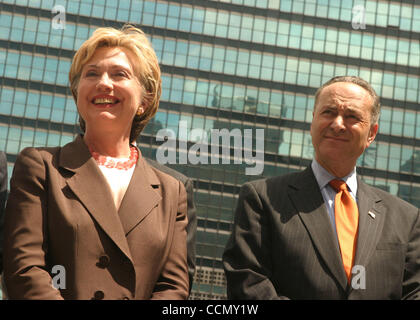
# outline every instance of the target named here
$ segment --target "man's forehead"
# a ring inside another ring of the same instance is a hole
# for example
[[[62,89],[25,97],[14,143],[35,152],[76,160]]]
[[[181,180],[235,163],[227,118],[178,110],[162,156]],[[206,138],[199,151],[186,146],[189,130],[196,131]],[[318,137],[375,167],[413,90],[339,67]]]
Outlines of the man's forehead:
[[[337,82],[329,85],[323,88],[318,96],[327,96],[329,95],[340,96],[344,98],[363,98],[367,96],[370,97],[370,93],[366,89],[362,87],[357,84],[350,82]]]
[[[318,103],[320,100],[324,101],[332,101],[336,103],[344,103],[351,100],[355,101],[356,100],[362,100],[369,99],[369,104],[374,101],[369,92],[364,88],[356,84],[348,82],[337,82],[323,88],[319,94],[318,99]]]
[[[371,106],[373,99],[369,92],[364,88],[354,83],[350,82],[335,82],[323,88],[320,92],[314,108],[314,111],[317,105],[321,105],[321,107],[331,106],[336,106],[345,105],[347,108],[352,106],[358,109],[367,105]]]

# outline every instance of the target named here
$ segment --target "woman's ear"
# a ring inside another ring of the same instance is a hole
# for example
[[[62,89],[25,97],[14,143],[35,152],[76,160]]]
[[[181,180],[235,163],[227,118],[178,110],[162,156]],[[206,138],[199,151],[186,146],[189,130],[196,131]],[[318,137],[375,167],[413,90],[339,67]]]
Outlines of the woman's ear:
[[[141,116],[144,112],[144,109],[141,105],[137,110],[136,114],[137,116]]]

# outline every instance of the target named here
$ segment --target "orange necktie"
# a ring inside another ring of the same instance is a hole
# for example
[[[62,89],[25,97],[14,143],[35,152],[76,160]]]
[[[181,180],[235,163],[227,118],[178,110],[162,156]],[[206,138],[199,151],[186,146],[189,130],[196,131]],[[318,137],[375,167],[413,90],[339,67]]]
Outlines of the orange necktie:
[[[329,183],[337,192],[335,199],[335,212],[336,228],[339,241],[344,268],[349,282],[350,284],[351,274],[351,270],[353,265],[356,247],[359,214],[357,205],[355,201],[348,191],[346,183],[341,180],[333,180]]]

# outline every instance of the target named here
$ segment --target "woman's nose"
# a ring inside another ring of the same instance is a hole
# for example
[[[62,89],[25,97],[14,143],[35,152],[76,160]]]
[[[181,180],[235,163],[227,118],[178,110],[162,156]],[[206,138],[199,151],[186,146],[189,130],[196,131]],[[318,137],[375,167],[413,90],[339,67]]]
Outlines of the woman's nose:
[[[101,77],[100,76],[99,80],[97,84],[97,87],[98,89],[107,91],[112,89],[113,84],[112,83],[112,78],[111,80],[107,73],[103,73]]]

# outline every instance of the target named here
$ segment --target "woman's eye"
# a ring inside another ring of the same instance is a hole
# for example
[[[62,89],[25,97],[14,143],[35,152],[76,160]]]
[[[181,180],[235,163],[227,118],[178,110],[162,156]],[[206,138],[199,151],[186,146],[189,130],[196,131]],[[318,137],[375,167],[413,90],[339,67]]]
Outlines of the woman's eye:
[[[85,76],[88,77],[92,76],[96,76],[97,74],[97,73],[93,71],[89,71],[87,72],[86,72]]]
[[[115,71],[114,76],[121,77],[127,77],[127,74],[125,72],[121,71],[117,72],[116,73]]]

